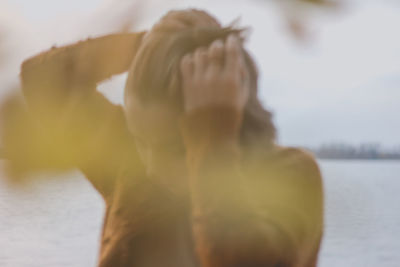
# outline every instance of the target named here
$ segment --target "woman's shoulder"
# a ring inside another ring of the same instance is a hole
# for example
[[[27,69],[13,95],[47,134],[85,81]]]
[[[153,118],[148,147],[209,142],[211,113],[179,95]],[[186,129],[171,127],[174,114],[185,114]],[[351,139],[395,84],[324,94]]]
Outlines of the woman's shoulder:
[[[277,159],[284,161],[294,166],[303,167],[316,168],[318,165],[313,153],[303,148],[295,147],[276,146],[274,149],[277,152],[275,152]]]
[[[270,207],[276,205],[280,211],[282,207],[298,207],[296,209],[303,211],[307,210],[307,213],[318,214],[318,218],[322,218],[323,202],[323,179],[317,161],[311,153],[304,149],[293,147],[274,146],[263,152],[258,148],[258,152],[254,155],[252,160],[247,162],[250,164],[245,165],[245,172],[248,189],[260,203],[266,203]]]
[[[267,170],[276,172],[276,171],[288,173],[295,173],[298,175],[304,174],[305,175],[309,175],[320,176],[320,172],[318,164],[316,159],[313,154],[309,151],[305,149],[297,147],[291,147],[276,145],[272,145],[267,147],[258,147],[254,149],[249,158],[248,162],[252,165]]]

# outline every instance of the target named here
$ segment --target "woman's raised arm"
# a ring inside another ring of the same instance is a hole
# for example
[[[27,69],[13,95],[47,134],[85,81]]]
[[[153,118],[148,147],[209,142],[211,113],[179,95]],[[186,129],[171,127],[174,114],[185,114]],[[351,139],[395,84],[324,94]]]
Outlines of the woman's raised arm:
[[[87,40],[70,45],[51,49],[29,59],[22,64],[21,72],[22,92],[27,105],[24,106],[12,101],[4,106],[3,115],[5,124],[3,128],[5,152],[6,157],[10,159],[15,171],[28,172],[37,169],[63,169],[79,167],[94,185],[103,195],[107,195],[111,188],[118,168],[128,156],[134,163],[136,159],[136,150],[127,130],[122,108],[109,102],[103,95],[96,91],[96,84],[114,75],[127,71],[137,51],[144,33],[137,33],[115,34]]]

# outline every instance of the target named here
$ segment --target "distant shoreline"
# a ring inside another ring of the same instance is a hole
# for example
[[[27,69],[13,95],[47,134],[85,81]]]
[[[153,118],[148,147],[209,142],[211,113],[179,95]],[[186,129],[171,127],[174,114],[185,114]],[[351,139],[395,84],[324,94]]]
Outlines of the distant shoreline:
[[[386,161],[400,161],[400,158],[353,158],[335,157],[320,157],[316,155],[314,156],[319,160],[332,160],[349,161]]]
[[[362,144],[357,146],[339,143],[332,143],[334,144],[323,145],[317,148],[304,147],[309,151],[315,155],[318,159],[331,160],[357,160],[380,161],[385,160],[396,161],[400,160],[400,148],[383,149],[379,144]]]

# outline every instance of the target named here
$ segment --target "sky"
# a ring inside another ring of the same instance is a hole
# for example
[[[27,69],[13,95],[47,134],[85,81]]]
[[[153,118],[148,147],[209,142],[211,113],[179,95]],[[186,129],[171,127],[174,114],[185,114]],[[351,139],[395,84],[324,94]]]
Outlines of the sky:
[[[148,0],[144,6],[136,1],[88,0],[61,0],[57,1],[43,0],[0,0],[0,56],[6,64],[0,64],[0,98],[17,87],[19,66],[23,59],[52,46],[65,44],[87,38],[117,31],[123,26],[121,22],[135,22],[134,30],[147,29],[168,10],[174,8],[196,7],[205,9],[227,24],[239,17],[241,26],[250,26],[252,30],[246,46],[256,60],[260,71],[259,94],[265,106],[274,112],[274,121],[278,129],[278,142],[285,145],[306,146],[317,146],[324,143],[341,142],[356,144],[368,142],[380,143],[386,147],[400,146],[400,47],[400,5],[394,1],[372,0],[353,0],[341,10],[331,12],[314,10],[296,14],[307,21],[310,34],[306,40],[298,41],[288,30],[286,16],[288,11],[273,4],[269,1],[256,0],[208,1],[180,1],[176,0],[162,1]],[[114,102],[121,103],[125,76],[121,75],[100,86],[99,90],[105,94]]]

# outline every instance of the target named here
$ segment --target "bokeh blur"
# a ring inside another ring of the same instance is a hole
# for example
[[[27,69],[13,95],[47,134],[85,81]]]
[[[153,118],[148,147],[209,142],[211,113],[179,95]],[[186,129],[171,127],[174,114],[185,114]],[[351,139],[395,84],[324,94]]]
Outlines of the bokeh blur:
[[[73,112],[63,116],[50,109],[45,111],[49,122],[58,121],[60,128],[52,134],[57,143],[48,145],[63,148],[52,154],[53,166],[70,172],[66,174],[32,174],[30,188],[18,189],[9,185],[10,175],[20,178],[19,170],[43,168],[49,159],[39,153],[44,149],[34,145],[47,143],[29,121],[30,114],[24,108],[25,103],[21,97],[19,76],[22,61],[48,49],[112,33],[136,32],[148,29],[170,9],[193,7],[204,9],[217,17],[226,25],[239,18],[239,25],[252,28],[246,45],[256,60],[260,73],[260,97],[267,108],[272,110],[278,131],[278,142],[283,145],[301,146],[311,150],[319,157],[327,188],[327,231],[320,260],[322,267],[339,266],[396,266],[400,260],[396,252],[400,248],[392,236],[400,236],[400,218],[396,211],[400,200],[395,196],[400,187],[398,179],[399,161],[384,161],[384,159],[400,159],[400,89],[400,3],[394,0],[238,0],[231,1],[181,0],[115,1],[111,0],[63,1],[37,0],[2,0],[0,4],[0,80],[1,126],[10,140],[12,155],[7,155],[0,142],[0,157],[23,158],[32,165],[7,169],[5,160],[0,161],[0,191],[0,246],[8,248],[0,253],[0,266],[94,266],[103,207],[99,197],[75,170],[70,173],[71,159],[76,160],[76,151],[70,151],[69,143],[86,135],[93,130],[83,126],[90,117],[81,119],[83,124],[74,128],[81,130],[66,138],[63,131],[68,126],[68,117],[80,113],[79,104],[72,103]],[[97,89],[114,103],[122,104],[126,73],[109,78]],[[78,156],[83,158],[92,157],[96,152],[91,146]],[[41,182],[43,177],[59,177]]]

